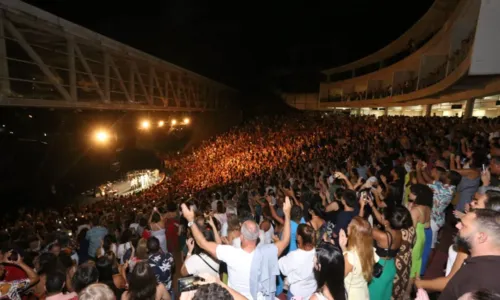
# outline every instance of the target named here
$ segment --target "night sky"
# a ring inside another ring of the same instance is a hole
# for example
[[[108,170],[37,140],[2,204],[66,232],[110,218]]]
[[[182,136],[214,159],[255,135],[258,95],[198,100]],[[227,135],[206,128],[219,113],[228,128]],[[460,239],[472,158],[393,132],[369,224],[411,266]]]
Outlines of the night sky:
[[[117,1],[113,0],[26,0],[31,4],[80,25],[180,66],[240,89],[242,111],[250,117],[254,114],[282,112],[290,108],[270,92],[285,86],[301,92],[318,90],[321,70],[350,62],[378,50],[397,38],[425,13],[433,1],[429,0],[400,1],[384,0],[279,1],[171,0]],[[88,152],[87,125],[98,124],[101,119],[115,120],[97,111],[89,112],[91,118],[87,122],[85,117],[72,111],[52,111],[40,109],[18,108],[14,109],[0,108],[0,155],[0,195],[15,205],[27,203],[42,205],[42,198],[52,199],[48,188],[55,183],[61,190],[80,191],[78,187],[90,186],[112,180],[109,170],[111,159],[97,151]],[[139,116],[130,115],[134,127]],[[32,186],[28,189],[22,188],[27,182]],[[128,130],[133,139],[135,130]]]
[[[382,48],[403,33],[427,11],[433,0],[404,1],[387,0],[311,1],[233,1],[221,0],[211,1],[181,0],[114,1],[108,0],[95,1],[61,0],[28,0],[27,2],[97,32],[176,64],[245,91],[250,90],[263,82],[269,86],[273,81],[273,74],[292,74],[298,71],[317,75],[318,71],[355,60]],[[317,77],[312,76],[313,82],[309,86],[318,87]]]

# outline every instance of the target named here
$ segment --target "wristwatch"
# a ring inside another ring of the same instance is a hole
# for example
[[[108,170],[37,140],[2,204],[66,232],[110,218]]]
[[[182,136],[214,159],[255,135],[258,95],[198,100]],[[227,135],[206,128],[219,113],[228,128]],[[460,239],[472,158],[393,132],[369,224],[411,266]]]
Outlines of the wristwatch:
[[[191,222],[188,222],[187,226],[190,227],[194,224],[194,221],[189,221]]]

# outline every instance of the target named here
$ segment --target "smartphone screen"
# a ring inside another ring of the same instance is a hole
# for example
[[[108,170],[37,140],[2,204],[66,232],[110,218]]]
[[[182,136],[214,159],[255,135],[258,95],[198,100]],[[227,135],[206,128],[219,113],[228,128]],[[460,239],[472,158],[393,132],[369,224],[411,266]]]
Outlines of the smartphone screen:
[[[183,292],[190,291],[197,289],[197,285],[193,284],[198,281],[203,281],[203,279],[201,277],[197,276],[186,276],[188,277],[183,277],[178,279],[178,284],[179,294]]]

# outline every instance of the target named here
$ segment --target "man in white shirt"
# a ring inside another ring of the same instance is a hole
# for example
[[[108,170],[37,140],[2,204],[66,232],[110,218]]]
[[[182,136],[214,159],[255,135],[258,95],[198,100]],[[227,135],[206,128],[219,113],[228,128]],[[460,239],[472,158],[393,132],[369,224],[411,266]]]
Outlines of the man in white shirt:
[[[251,300],[255,300],[250,291],[250,282],[259,280],[250,276],[252,267],[252,262],[257,244],[257,240],[259,236],[259,226],[252,220],[248,220],[243,223],[241,227],[241,248],[239,249],[230,245],[219,245],[214,242],[210,242],[206,240],[194,221],[195,219],[195,213],[184,204],[181,205],[183,215],[187,220],[193,236],[198,245],[213,257],[215,257],[220,260],[226,262],[228,269],[228,286],[241,294]],[[287,196],[283,208],[285,215],[285,222],[282,239],[274,244],[265,245],[269,247],[276,247],[278,257],[285,250],[289,243],[290,239],[290,217],[291,203]]]

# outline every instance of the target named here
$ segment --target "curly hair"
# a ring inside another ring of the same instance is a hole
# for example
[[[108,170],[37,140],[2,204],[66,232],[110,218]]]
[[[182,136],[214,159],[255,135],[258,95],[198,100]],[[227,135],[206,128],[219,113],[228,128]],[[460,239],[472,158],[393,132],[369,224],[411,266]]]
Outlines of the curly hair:
[[[218,284],[214,283],[210,283],[212,284],[203,285],[198,288],[192,300],[230,300],[234,299],[228,290]]]

